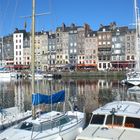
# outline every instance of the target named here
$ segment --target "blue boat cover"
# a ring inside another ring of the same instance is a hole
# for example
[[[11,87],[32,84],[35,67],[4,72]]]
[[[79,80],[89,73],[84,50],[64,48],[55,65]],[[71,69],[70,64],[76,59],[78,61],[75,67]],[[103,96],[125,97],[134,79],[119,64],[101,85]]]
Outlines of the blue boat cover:
[[[0,66],[0,71],[4,71],[7,70],[5,67]]]
[[[51,95],[42,94],[40,93],[36,93],[32,94],[32,105],[37,105],[45,103],[46,104],[52,104],[60,102],[64,102],[65,98],[65,91],[63,90],[60,91]]]

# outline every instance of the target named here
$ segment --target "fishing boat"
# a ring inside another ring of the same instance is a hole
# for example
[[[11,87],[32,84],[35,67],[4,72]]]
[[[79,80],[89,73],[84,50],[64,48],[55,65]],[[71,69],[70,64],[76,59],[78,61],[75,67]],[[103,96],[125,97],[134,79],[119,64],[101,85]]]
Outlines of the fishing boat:
[[[32,23],[33,21],[32,28],[32,117],[6,130],[0,134],[0,139],[3,140],[9,140],[7,139],[14,140],[19,140],[17,139],[24,140],[74,140],[79,133],[83,130],[85,123],[85,115],[83,112],[79,112],[76,108],[72,110],[68,111],[63,111],[61,112],[53,109],[52,105],[55,104],[59,103],[63,103],[65,100],[65,90],[61,90],[53,94],[48,95],[46,94],[39,93],[35,93],[34,82],[35,82],[34,63],[34,36],[35,30],[34,32],[35,8],[35,0],[32,0],[32,5],[33,9],[32,14]],[[47,104],[51,104],[51,111],[47,112],[42,111],[41,108],[37,109],[36,109],[37,107],[43,104],[43,105]]]
[[[140,138],[140,103],[131,101],[113,101],[115,102],[108,103],[92,112],[92,116],[89,124],[79,136],[77,136],[76,140],[133,140],[139,140]]]

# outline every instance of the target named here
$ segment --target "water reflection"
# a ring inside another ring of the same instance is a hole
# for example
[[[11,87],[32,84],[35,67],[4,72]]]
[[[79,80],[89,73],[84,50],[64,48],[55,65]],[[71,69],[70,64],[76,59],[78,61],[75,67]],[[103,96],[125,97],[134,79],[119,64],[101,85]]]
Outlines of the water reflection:
[[[135,86],[128,88],[127,92],[127,96],[128,100],[140,102],[140,87],[138,86]]]
[[[121,85],[119,80],[117,79],[81,79],[74,79],[70,78],[71,79],[52,80],[48,81],[49,80],[39,80],[35,82],[35,92],[47,94],[50,94],[60,90],[65,89],[66,93],[66,98],[73,103],[74,102],[77,104],[80,111],[84,111],[83,110],[87,113],[91,112],[98,107],[115,100],[128,100],[130,99],[130,95],[128,96],[127,88],[125,85]],[[3,109],[4,108],[15,106],[19,107],[19,110],[22,111],[26,110],[31,109],[31,81],[27,79],[20,79],[22,80],[18,80],[4,81],[0,82],[0,105]],[[66,104],[68,110],[68,104]]]

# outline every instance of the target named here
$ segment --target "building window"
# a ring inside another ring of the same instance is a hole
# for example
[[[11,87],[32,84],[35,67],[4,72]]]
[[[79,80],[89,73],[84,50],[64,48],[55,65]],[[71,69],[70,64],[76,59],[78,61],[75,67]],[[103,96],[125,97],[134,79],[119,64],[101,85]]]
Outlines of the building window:
[[[131,59],[134,60],[134,56],[132,54]]]
[[[99,60],[102,60],[102,58],[103,57],[99,56]]]
[[[132,35],[131,40],[134,41],[134,36],[133,37]]]
[[[108,68],[110,68],[110,63],[108,63]]]
[[[127,56],[127,60],[130,60],[130,56]]]
[[[127,49],[127,53],[130,53],[130,49]]]
[[[74,51],[75,54],[77,52],[75,48]]]
[[[106,56],[103,56],[103,60],[106,60]]]
[[[102,45],[102,43],[100,42],[97,44]]]
[[[130,39],[130,36],[127,36],[127,41],[131,40]]]
[[[73,43],[70,43],[70,46],[73,46]]]
[[[127,47],[130,47],[130,43],[127,43]]]
[[[103,68],[107,69],[106,68],[106,63],[103,63]]]
[[[100,36],[99,34],[98,39],[101,40],[101,35]]]
[[[111,35],[108,34],[107,37],[108,41],[111,37]]]
[[[71,48],[70,53],[73,53],[73,50]]]
[[[103,35],[103,40],[106,40],[106,35]]]

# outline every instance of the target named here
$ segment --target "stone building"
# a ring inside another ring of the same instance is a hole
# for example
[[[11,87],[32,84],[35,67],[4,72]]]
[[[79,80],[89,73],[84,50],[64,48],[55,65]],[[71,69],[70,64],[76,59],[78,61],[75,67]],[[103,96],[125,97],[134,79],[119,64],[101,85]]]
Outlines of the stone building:
[[[125,35],[128,29],[128,27],[115,27],[117,28],[113,31],[112,32],[112,49],[111,60],[112,68],[110,69],[115,70],[121,70],[126,68],[127,67],[127,63],[125,57]]]

